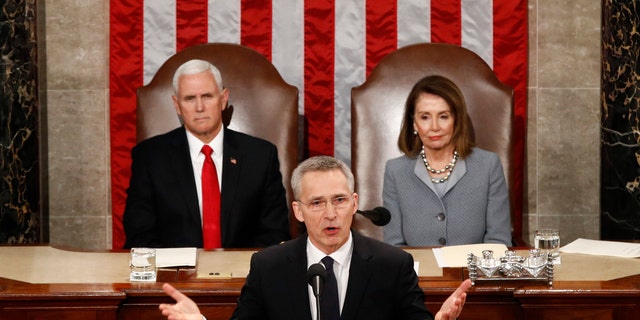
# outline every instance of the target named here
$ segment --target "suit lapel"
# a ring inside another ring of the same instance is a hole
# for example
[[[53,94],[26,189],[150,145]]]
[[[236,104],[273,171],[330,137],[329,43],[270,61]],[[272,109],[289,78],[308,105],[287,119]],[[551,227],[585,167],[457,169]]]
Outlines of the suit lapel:
[[[231,226],[231,219],[228,215],[232,214],[239,183],[239,174],[243,165],[242,156],[243,152],[236,141],[234,132],[225,128],[223,146],[223,161],[221,199],[221,208],[222,242],[224,247],[225,242],[226,232],[230,230]]]
[[[292,278],[291,283],[300,283],[305,285],[299,286],[295,286],[295,289],[289,291],[288,299],[284,299],[287,305],[290,305],[292,309],[291,319],[296,319],[311,320],[311,311],[309,303],[309,298],[307,280],[306,276],[307,264],[306,248],[307,238],[306,234],[299,237],[295,240],[295,246],[294,250],[288,253],[288,258],[290,262],[290,267],[287,271],[287,278]]]
[[[349,274],[349,278],[345,300],[342,311],[341,316],[342,319],[354,319],[356,316],[369,285],[372,276],[369,268],[367,265],[373,256],[372,252],[368,246],[363,240],[361,235],[352,231],[354,247]]]
[[[186,129],[183,127],[175,130],[171,140],[172,150],[167,150],[170,156],[171,165],[170,167],[176,174],[176,181],[178,181],[178,192],[184,200],[190,217],[193,221],[199,225],[201,222],[199,205],[194,177],[192,162],[190,156],[189,146],[186,136]]]

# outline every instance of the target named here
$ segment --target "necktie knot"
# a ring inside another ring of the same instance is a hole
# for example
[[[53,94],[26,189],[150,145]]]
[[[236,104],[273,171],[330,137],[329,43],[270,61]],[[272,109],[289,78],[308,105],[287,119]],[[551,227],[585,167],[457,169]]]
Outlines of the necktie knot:
[[[213,152],[213,149],[208,145],[204,145],[201,150],[201,151],[205,156],[210,157]]]
[[[321,261],[324,265],[326,270],[332,272],[333,272],[333,266],[334,260],[329,256],[325,256]]]

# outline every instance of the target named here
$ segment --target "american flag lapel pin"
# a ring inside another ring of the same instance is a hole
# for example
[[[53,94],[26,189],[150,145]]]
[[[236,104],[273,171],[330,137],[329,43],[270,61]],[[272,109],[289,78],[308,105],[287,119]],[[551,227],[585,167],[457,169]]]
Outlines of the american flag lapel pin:
[[[237,165],[237,160],[235,158],[231,157],[230,160],[231,163],[235,165],[236,163]]]

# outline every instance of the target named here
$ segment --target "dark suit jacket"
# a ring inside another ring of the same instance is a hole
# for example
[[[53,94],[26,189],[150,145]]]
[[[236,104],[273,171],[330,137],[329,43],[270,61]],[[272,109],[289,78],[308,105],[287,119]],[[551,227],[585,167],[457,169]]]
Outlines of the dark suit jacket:
[[[203,247],[199,205],[185,128],[181,127],[167,133],[150,138],[138,144],[132,151],[132,172],[123,219],[123,224],[126,235],[125,248],[146,246],[151,247]],[[265,247],[289,239],[288,208],[280,171],[276,147],[269,142],[234,131],[225,128],[221,198],[221,226],[222,246],[227,248],[242,247]]]
[[[418,280],[411,255],[397,248],[359,234],[352,231],[354,246],[346,295],[340,319],[348,320],[353,319],[433,319],[424,303],[424,295],[418,284]],[[287,242],[261,250],[252,256],[249,274],[241,292],[237,307],[231,319],[252,319],[287,320],[294,319],[298,320],[311,319],[307,279],[307,261],[306,252],[307,234]]]

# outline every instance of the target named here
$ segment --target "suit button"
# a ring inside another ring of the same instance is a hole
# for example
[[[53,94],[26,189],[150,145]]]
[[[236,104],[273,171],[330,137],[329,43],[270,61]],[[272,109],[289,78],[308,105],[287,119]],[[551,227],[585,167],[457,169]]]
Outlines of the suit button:
[[[447,242],[445,238],[440,238],[438,241],[440,245],[446,245]]]
[[[444,213],[439,213],[437,216],[438,221],[442,221],[445,220],[445,217]]]

